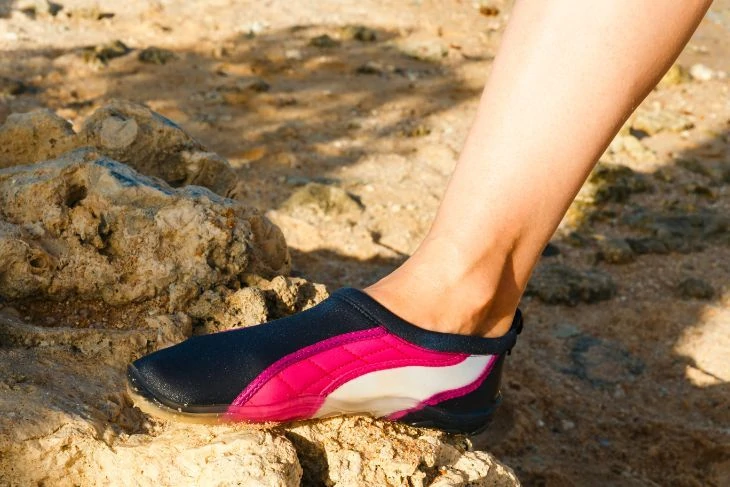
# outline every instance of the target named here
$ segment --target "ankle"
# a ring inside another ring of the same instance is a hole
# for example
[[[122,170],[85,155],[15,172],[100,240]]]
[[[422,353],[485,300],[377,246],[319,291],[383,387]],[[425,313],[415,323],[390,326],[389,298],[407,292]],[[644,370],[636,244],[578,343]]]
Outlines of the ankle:
[[[436,249],[433,244],[420,248],[409,260],[389,275],[364,290],[368,294],[400,317],[419,327],[440,332],[489,337],[503,336],[509,329],[522,291],[515,283],[510,254],[496,252],[478,262],[468,262],[455,246],[449,245]]]

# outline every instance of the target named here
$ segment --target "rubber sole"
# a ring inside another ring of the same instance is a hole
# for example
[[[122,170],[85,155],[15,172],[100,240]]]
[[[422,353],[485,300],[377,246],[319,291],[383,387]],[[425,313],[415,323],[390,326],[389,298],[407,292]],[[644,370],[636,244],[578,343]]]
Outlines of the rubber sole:
[[[127,391],[135,406],[145,413],[158,418],[171,421],[195,424],[216,424],[242,422],[229,415],[227,405],[212,406],[191,411],[188,406],[163,403],[146,389],[135,368],[131,364],[128,369],[128,378]],[[454,414],[432,406],[427,406],[394,421],[417,427],[438,429],[447,433],[471,436],[482,435],[489,426],[494,412],[501,401],[499,395],[487,409],[473,413]],[[360,403],[356,409],[350,404],[344,404],[331,414],[314,419],[320,419],[331,416],[356,414],[374,416],[367,411],[367,406]],[[291,420],[283,424],[299,422],[304,420]],[[282,424],[275,422],[266,422],[265,424],[273,425]]]

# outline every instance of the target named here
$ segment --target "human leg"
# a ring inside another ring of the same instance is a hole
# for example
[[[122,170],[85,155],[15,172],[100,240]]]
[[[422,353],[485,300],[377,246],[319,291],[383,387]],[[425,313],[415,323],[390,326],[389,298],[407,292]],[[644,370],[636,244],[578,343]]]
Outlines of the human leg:
[[[517,304],[538,258],[594,164],[632,111],[636,108],[676,58],[709,7],[710,1],[667,2],[655,1],[609,0],[582,2],[567,0],[517,1],[480,102],[477,115],[434,222],[422,244],[402,266],[364,291],[403,318],[430,330],[498,337],[508,330]]]
[[[477,116],[432,228],[417,252],[401,267],[363,292],[355,290],[339,291],[318,306],[298,315],[253,327],[194,338],[136,361],[129,369],[130,385],[139,399],[189,416],[204,415],[254,421],[282,421],[324,416],[338,412],[365,412],[418,425],[435,426],[453,431],[472,432],[484,424],[499,401],[500,368],[522,325],[515,308],[537,258],[593,165],[622,123],[671,63],[696,26],[710,2],[676,2],[613,0],[582,2],[551,0],[518,3],[483,95]]]

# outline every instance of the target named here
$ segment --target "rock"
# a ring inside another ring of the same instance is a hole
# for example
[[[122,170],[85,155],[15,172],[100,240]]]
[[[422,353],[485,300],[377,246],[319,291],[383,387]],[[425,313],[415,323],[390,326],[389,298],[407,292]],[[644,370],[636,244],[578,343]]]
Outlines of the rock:
[[[16,79],[0,76],[0,97],[9,96],[13,96],[22,94],[26,91],[28,87],[21,81]]]
[[[324,285],[309,282],[302,278],[278,276],[268,282],[256,276],[252,276],[247,281],[263,291],[267,301],[268,308],[273,318],[278,318],[296,313],[310,308],[326,298],[329,293]]]
[[[595,203],[612,202],[624,203],[633,194],[647,192],[652,189],[651,184],[646,176],[636,172],[626,166],[618,164],[599,163],[591,174],[588,180],[589,184],[593,185],[593,199]]]
[[[312,38],[309,43],[312,46],[326,49],[339,47],[341,43],[337,40],[333,38],[326,34],[325,34]]]
[[[687,116],[680,113],[669,111],[660,107],[654,107],[653,109],[647,110],[642,109],[638,110],[631,122],[631,128],[635,131],[641,132],[649,136],[654,135],[663,131],[675,132],[676,133],[693,128],[695,123]]]
[[[715,73],[712,69],[701,63],[697,63],[690,67],[689,73],[692,79],[699,81],[709,81],[715,77]]]
[[[406,137],[412,138],[417,137],[421,137],[431,134],[431,129],[424,123],[416,123],[412,124],[407,124],[402,130],[401,128],[400,134]]]
[[[543,250],[541,254],[542,257],[552,257],[557,256],[561,254],[561,251],[559,247],[551,242],[548,242]]]
[[[0,478],[10,485],[274,485],[422,485],[520,485],[513,472],[485,452],[471,450],[464,437],[356,416],[284,425],[194,425],[151,419],[134,406],[125,391],[125,369],[130,360],[198,333],[260,322],[311,307],[326,296],[325,287],[287,276],[290,258],[281,232],[257,211],[198,186],[174,188],[158,178],[145,176],[97,149],[85,147],[48,161],[17,161],[0,170],[0,460]],[[174,150],[195,152],[178,132],[146,133],[150,124],[143,118],[104,114],[76,135],[64,121],[46,113],[40,117],[59,139],[52,146],[46,137],[36,140],[21,130],[29,147],[0,144],[3,156],[23,154],[40,157],[64,143],[73,148],[82,136],[122,159],[135,161],[140,138],[160,138],[172,161],[181,156]],[[325,198],[314,198],[317,211],[361,212],[359,203],[339,187],[320,185]],[[0,135],[7,137],[9,127],[3,126]]]
[[[63,9],[63,5],[47,0],[20,0],[15,3],[14,8],[19,11],[22,12],[32,18],[46,16],[55,16]]]
[[[354,71],[358,74],[371,75],[380,75],[384,73],[384,67],[380,63],[373,61],[368,61],[361,65]]]
[[[139,52],[138,59],[141,62],[149,64],[163,65],[170,61],[177,59],[177,55],[173,52],[169,50],[155,47],[148,47]]]
[[[629,238],[625,241],[631,248],[631,250],[637,254],[667,254],[670,250],[666,244],[662,240],[654,238]]]
[[[554,337],[562,339],[569,338],[579,335],[580,331],[579,327],[573,324],[569,323],[560,323],[555,326],[555,329],[552,333]]]
[[[451,437],[435,430],[420,430],[402,425],[375,420],[368,417],[349,416],[329,419],[301,426],[287,428],[287,437],[296,447],[303,470],[302,485],[330,485],[340,487],[355,485],[426,486],[511,486],[520,484],[513,472],[500,464],[486,452],[468,451],[459,437]]]
[[[47,109],[23,114],[12,114],[0,128],[0,168],[21,164],[34,163],[53,158],[78,147],[94,147],[99,153],[129,165],[143,174],[161,178],[173,186],[193,184],[204,186],[221,195],[226,195],[235,187],[236,177],[229,163],[219,156],[208,151],[173,122],[141,105],[121,100],[113,100],[93,113],[85,122],[77,135],[69,123]]]
[[[651,163],[656,162],[657,158],[656,153],[643,144],[638,138],[633,135],[618,135],[611,143],[607,151],[607,155],[610,160],[619,160],[624,157],[628,157],[638,162],[645,163]]]
[[[701,249],[706,241],[727,239],[730,226],[730,217],[705,210],[691,213],[674,212],[658,212],[643,210],[638,210],[626,214],[621,220],[621,223],[635,229],[649,233],[653,239],[661,242],[665,247],[671,251],[688,252]]]
[[[14,113],[9,115],[4,123],[0,128],[0,168],[21,164],[29,164],[53,158],[77,146],[76,136],[70,123],[49,110],[45,109],[26,113]]]
[[[657,88],[665,88],[677,85],[682,83],[688,80],[689,75],[683,67],[676,63],[672,65],[668,71],[658,83]]]
[[[429,38],[409,38],[399,43],[398,46],[402,53],[414,59],[422,61],[434,63],[441,62],[448,54],[448,48],[439,41]]]
[[[574,269],[564,265],[555,263],[553,264],[539,265],[529,283],[525,294],[529,296],[536,296],[548,304],[565,304],[571,306],[575,306],[581,302],[590,303],[611,299],[616,293],[616,286],[611,276],[597,270],[583,271]]]
[[[353,39],[362,42],[373,42],[377,41],[377,31],[361,25],[349,25],[341,28],[341,35],[343,39]]]
[[[682,158],[677,160],[677,165],[691,172],[707,177],[715,184],[725,184],[730,183],[730,165],[722,161],[713,160],[707,161],[692,157]]]
[[[712,285],[701,279],[697,278],[686,278],[678,284],[677,289],[679,296],[683,299],[690,299],[711,300],[715,295],[715,291]]]
[[[344,190],[335,186],[312,182],[295,190],[291,195],[282,205],[283,210],[294,216],[301,215],[306,218],[326,216],[331,217],[355,217],[362,212],[362,206],[356,199]]]
[[[20,427],[0,439],[0,472],[11,485],[123,485],[147,486],[170,485],[228,486],[248,485],[265,486],[298,486],[302,473],[293,444],[279,434],[257,430],[238,430],[223,426],[171,425],[156,435],[103,432],[104,423],[101,417],[92,422],[87,419],[88,415],[102,414],[109,409],[128,414],[118,399],[83,409],[80,405],[76,416],[69,409],[69,405],[52,397],[48,399],[57,408],[53,415],[35,410],[18,409],[11,401],[26,398],[16,390],[0,398],[0,410],[5,415],[12,413],[17,421],[29,426],[29,432],[22,435]],[[73,380],[61,370],[54,374],[66,381]],[[31,413],[41,414],[40,419],[32,417]],[[52,430],[43,424],[52,424]]]
[[[598,242],[599,250],[597,254],[597,259],[611,264],[624,264],[633,262],[635,259],[635,254],[632,248],[626,240],[615,238],[600,238],[596,241]]]
[[[93,62],[105,65],[112,59],[124,56],[131,52],[130,48],[120,40],[116,40],[105,44],[83,48],[83,57],[86,62]]]
[[[242,280],[248,273],[268,277],[289,272],[289,256],[280,230],[254,210],[234,201],[222,198],[203,188],[191,186],[176,190],[159,181],[142,176],[128,167],[89,149],[71,152],[59,159],[30,166],[18,166],[0,170],[0,205],[3,209],[0,231],[0,296],[15,299],[26,297],[55,299],[100,299],[112,305],[122,305],[161,296],[167,297],[169,311],[180,310],[186,302],[213,286]]]

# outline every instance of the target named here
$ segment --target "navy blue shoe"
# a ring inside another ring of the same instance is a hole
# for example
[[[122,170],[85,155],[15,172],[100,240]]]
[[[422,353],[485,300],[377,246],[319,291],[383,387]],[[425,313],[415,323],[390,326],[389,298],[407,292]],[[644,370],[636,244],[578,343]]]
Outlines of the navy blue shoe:
[[[129,391],[139,407],[148,413],[192,421],[284,422],[343,414],[365,414],[418,426],[439,428],[448,432],[474,434],[485,427],[501,399],[500,382],[505,357],[515,344],[522,327],[521,314],[518,309],[508,334],[498,338],[484,338],[428,331],[404,321],[362,291],[348,288],[339,290],[315,307],[295,315],[259,325],[193,338],[141,358],[128,366]]]

